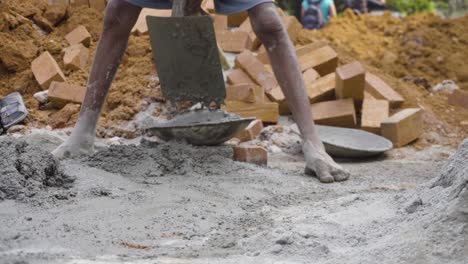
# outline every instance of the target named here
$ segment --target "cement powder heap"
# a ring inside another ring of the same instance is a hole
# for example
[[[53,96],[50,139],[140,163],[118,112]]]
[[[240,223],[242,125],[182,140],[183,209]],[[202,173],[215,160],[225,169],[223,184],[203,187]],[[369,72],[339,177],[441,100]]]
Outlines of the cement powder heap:
[[[179,142],[167,142],[154,146],[148,145],[153,143],[148,143],[137,146],[132,145],[120,146],[112,146],[96,153],[90,157],[87,162],[89,166],[100,168],[109,172],[115,173],[119,173],[124,176],[135,178],[149,178],[176,175],[199,176],[224,174],[230,171],[248,168],[256,169],[254,165],[242,164],[232,161],[232,148],[227,146],[213,147],[198,147]]]
[[[1,169],[0,178],[0,201],[7,199],[23,200],[23,199],[34,196],[43,190],[49,187],[70,187],[74,179],[64,174],[60,167],[59,162],[48,152],[40,148],[30,145],[22,140],[13,139],[8,137],[2,137],[0,140],[0,165]]]
[[[405,209],[408,216],[407,220],[413,230],[407,230],[407,232],[415,232],[419,233],[419,243],[428,243],[430,251],[424,254],[455,260],[453,263],[465,263],[468,258],[468,151],[468,139],[465,139],[455,154],[450,157],[446,164],[442,168],[440,176],[435,179],[428,188],[420,190],[410,198],[410,202]]]

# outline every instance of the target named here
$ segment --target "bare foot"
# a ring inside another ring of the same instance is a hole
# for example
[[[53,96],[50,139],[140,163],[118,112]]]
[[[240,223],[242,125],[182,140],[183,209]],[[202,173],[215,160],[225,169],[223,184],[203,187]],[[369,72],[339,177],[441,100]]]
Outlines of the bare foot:
[[[61,159],[70,158],[83,155],[88,155],[94,153],[94,145],[91,141],[81,138],[76,138],[70,137],[63,143],[54,150],[53,149],[52,153],[56,158]]]
[[[309,141],[304,141],[302,146],[305,159],[306,163],[305,173],[317,177],[321,183],[328,183],[344,181],[348,179],[350,175],[326,153],[322,145],[317,147]]]

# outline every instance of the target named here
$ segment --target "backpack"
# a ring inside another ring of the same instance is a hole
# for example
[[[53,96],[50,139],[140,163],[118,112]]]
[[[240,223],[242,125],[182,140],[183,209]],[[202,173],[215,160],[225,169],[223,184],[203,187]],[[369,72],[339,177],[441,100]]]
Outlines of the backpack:
[[[309,29],[319,29],[323,27],[324,25],[324,17],[320,7],[321,1],[321,0],[318,1],[308,0],[309,7],[305,12],[302,21],[304,28]]]

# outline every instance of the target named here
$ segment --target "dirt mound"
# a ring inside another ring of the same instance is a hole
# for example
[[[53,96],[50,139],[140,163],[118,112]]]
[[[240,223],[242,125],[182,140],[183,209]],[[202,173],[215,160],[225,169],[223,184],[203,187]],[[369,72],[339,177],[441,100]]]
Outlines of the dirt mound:
[[[22,140],[18,140],[3,136],[0,140],[0,147],[2,150],[0,153],[0,166],[2,169],[0,176],[0,201],[6,199],[15,199],[22,200],[26,198],[34,196],[44,189],[50,187],[69,187],[73,180],[62,172],[58,161],[54,159],[50,153],[40,148],[32,146]]]
[[[416,147],[424,147],[430,144],[455,145],[468,136],[468,111],[447,104],[447,95],[442,93],[432,93],[427,89],[447,79],[455,81],[457,85],[463,89],[468,89],[468,82],[466,76],[468,69],[464,61],[468,54],[468,34],[465,28],[468,21],[468,16],[452,19],[444,19],[432,14],[419,14],[400,19],[387,14],[380,16],[365,15],[357,16],[349,12],[345,12],[344,16],[334,20],[321,31],[301,31],[299,41],[303,44],[324,40],[330,43],[339,53],[342,64],[357,60],[362,61],[368,70],[380,76],[396,90],[403,95],[406,101],[404,107],[418,106],[425,110],[425,129],[427,133],[417,142]]]

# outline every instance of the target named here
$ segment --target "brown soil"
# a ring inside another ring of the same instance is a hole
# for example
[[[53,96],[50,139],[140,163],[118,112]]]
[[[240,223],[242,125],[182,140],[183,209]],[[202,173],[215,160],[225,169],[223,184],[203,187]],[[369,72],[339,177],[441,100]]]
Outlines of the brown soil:
[[[342,63],[358,60],[362,61],[368,69],[382,77],[407,99],[405,106],[420,106],[426,110],[426,133],[416,146],[423,147],[431,143],[454,145],[467,135],[468,111],[447,105],[446,94],[431,94],[424,86],[432,86],[445,79],[451,79],[464,89],[468,89],[468,70],[463,60],[468,57],[468,34],[464,29],[464,25],[468,24],[468,16],[451,20],[444,20],[429,14],[423,14],[401,19],[393,18],[388,15],[381,17],[364,16],[359,18],[347,12],[344,17],[333,21],[323,30],[318,32],[302,31],[299,40],[300,45],[324,39],[338,50]],[[78,107],[71,106],[59,112],[46,106],[39,110],[39,104],[31,97],[34,93],[41,90],[30,70],[30,62],[43,51],[49,51],[63,69],[63,49],[69,46],[63,36],[79,25],[84,25],[92,35],[93,42],[90,47],[90,59],[85,70],[64,70],[68,83],[85,85],[101,29],[102,14],[90,8],[81,7],[61,13],[63,9],[50,7],[45,0],[29,0],[23,1],[5,0],[0,3],[0,97],[14,91],[19,91],[23,95],[30,114],[27,121],[29,125],[40,127],[51,124],[55,127],[71,126],[76,120]],[[147,105],[147,101],[156,101],[162,98],[152,62],[151,50],[148,36],[131,36],[127,50],[111,89],[99,123],[98,136],[131,135],[131,131],[126,131],[126,122]],[[52,28],[51,34],[44,33]],[[54,123],[52,119],[61,120]]]
[[[432,14],[419,14],[401,19],[393,17],[389,14],[382,16],[374,16],[368,15],[358,16],[346,11],[343,17],[334,20],[321,31],[302,31],[299,40],[300,44],[305,44],[322,40],[327,40],[338,52],[342,64],[355,60],[363,62],[368,70],[377,74],[390,84],[393,88],[402,94],[406,100],[404,107],[419,106],[426,111],[425,119],[426,133],[414,146],[421,147],[435,143],[446,145],[456,145],[464,138],[468,137],[468,111],[459,107],[447,105],[447,95],[443,93],[430,93],[429,88],[446,79],[454,80],[460,88],[468,90],[468,66],[465,61],[468,56],[468,32],[465,28],[468,23],[468,16],[455,19],[443,19]]]

